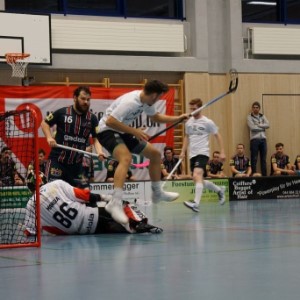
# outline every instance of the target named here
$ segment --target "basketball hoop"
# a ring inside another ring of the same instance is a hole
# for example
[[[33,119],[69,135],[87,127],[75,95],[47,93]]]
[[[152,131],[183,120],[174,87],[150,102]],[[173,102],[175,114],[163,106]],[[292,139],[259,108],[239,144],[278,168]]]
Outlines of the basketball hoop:
[[[5,55],[7,63],[12,67],[12,77],[24,78],[27,74],[27,66],[29,62],[28,63],[27,59],[30,55],[31,54],[23,53],[8,53]]]

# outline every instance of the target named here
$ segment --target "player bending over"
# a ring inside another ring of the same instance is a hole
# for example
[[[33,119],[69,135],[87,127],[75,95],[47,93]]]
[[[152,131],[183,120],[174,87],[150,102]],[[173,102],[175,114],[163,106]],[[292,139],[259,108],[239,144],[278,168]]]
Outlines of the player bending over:
[[[116,222],[105,209],[105,208],[111,197],[92,193],[88,190],[74,187],[62,180],[57,180],[47,183],[45,175],[41,173],[40,178],[41,185],[40,190],[41,224],[43,230],[52,234],[62,235],[81,234],[116,233],[141,233],[146,232],[157,233],[161,233],[163,229],[148,224],[148,220],[145,215],[138,210],[135,206],[125,203],[123,207],[124,212],[130,221],[122,225]],[[36,234],[34,195],[29,200],[26,207],[25,226],[25,234],[29,236]],[[28,187],[33,193],[35,188],[35,176],[33,172],[28,174],[27,182]]]
[[[149,137],[143,128],[136,128],[131,126],[135,119],[139,117],[143,111],[153,122],[164,123],[173,123],[184,118],[188,118],[188,115],[172,116],[159,113],[155,105],[164,93],[168,92],[168,86],[160,81],[154,80],[146,83],[143,90],[136,90],[125,94],[114,101],[106,110],[104,115],[99,122],[99,131],[98,138],[102,146],[108,150],[119,163],[114,175],[114,187],[113,198],[106,207],[106,209],[118,223],[127,223],[128,219],[122,208],[122,203],[123,187],[132,158],[132,153],[142,155],[150,159],[149,173],[152,183],[152,201],[173,201],[180,197],[178,193],[163,191],[161,187],[161,153],[153,145],[148,142]]]

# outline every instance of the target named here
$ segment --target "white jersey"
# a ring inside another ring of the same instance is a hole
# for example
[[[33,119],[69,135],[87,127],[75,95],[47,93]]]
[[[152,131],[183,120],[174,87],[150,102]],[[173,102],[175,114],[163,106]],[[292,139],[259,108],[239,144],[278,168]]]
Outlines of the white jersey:
[[[118,98],[106,109],[105,113],[99,122],[99,128],[100,132],[111,128],[106,125],[106,120],[110,115],[119,121],[128,126],[132,124],[134,120],[142,114],[144,111],[146,115],[151,116],[156,115],[157,111],[154,105],[150,106],[141,102],[140,96],[142,91],[138,90],[133,91],[123,95]],[[121,133],[123,132],[118,131]]]
[[[204,155],[209,157],[210,153],[209,144],[209,138],[210,134],[218,134],[218,128],[214,122],[210,119],[202,115],[198,120],[193,117],[188,120],[185,125],[185,131],[188,136],[189,142],[189,157],[190,159],[198,155]]]
[[[91,234],[95,232],[97,226],[99,214],[97,208],[88,207],[85,203],[89,201],[89,190],[84,190],[76,188],[61,180],[55,180],[44,185],[40,188],[41,220],[42,229],[54,234]],[[25,225],[28,229],[35,228],[35,224],[31,224],[35,221],[34,214],[35,210],[33,197],[28,201],[25,221]]]

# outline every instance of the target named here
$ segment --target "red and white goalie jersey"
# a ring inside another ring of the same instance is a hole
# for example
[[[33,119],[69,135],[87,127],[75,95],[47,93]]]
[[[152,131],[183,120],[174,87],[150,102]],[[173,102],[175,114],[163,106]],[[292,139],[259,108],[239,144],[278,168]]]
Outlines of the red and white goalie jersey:
[[[99,215],[98,207],[91,207],[84,205],[89,202],[90,195],[90,191],[76,188],[61,180],[56,180],[43,185],[40,189],[41,219],[42,229],[53,234],[93,234],[97,227]],[[25,225],[27,229],[31,234],[35,234],[35,220],[34,216],[35,210],[34,201],[33,197],[27,202],[27,210],[25,220]]]

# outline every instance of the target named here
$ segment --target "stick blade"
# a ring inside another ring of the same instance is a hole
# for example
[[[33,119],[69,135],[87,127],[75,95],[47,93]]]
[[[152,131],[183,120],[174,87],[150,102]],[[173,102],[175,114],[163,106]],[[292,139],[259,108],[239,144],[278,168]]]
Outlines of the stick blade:
[[[236,69],[230,69],[229,74],[231,79],[229,87],[229,91],[230,93],[234,93],[237,89],[238,85],[238,73]]]

